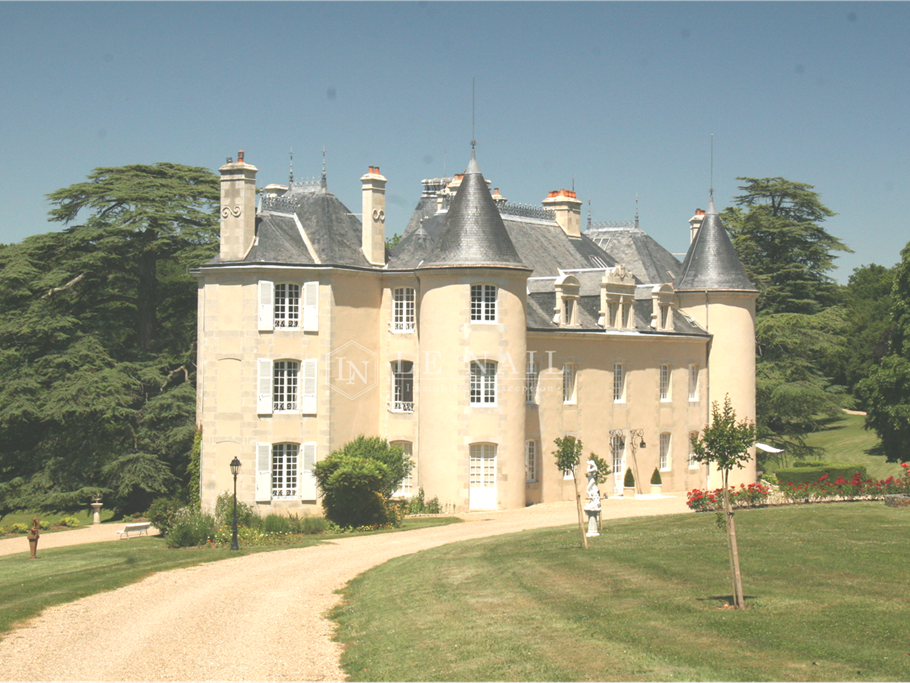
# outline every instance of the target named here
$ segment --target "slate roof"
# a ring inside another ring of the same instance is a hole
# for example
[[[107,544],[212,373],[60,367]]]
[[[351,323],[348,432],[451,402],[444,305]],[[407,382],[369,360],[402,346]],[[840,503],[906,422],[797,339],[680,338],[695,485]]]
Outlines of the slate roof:
[[[696,290],[758,291],[748,277],[743,266],[738,257],[727,232],[716,210],[712,198],[695,239],[691,244],[674,287],[679,291]]]
[[[639,282],[651,284],[660,284],[672,282],[682,273],[682,265],[679,260],[636,225],[635,226],[598,228],[589,229],[584,233],[618,262],[623,264],[636,278]]]
[[[473,154],[457,193],[450,204],[438,236],[434,239],[421,268],[438,267],[488,266],[526,269],[511,240]]]

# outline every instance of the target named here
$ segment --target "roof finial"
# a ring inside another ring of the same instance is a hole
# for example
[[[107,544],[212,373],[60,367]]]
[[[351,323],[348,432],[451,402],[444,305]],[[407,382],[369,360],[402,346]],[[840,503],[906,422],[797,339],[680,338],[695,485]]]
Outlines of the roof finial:
[[[325,145],[323,145],[322,156],[323,156],[322,171],[321,182],[321,186],[324,190],[327,186],[326,175],[326,164],[325,160],[326,158],[326,154]]]
[[[637,192],[636,195],[636,201],[635,220],[634,225],[637,230],[639,227],[639,197]]]
[[[290,160],[289,183],[289,190],[293,183],[294,179],[293,168],[293,148],[291,147],[289,152]]]
[[[475,80],[472,76],[472,137],[471,141],[472,151],[472,158],[474,158],[474,151],[476,146],[475,133]]]
[[[592,223],[591,208],[591,202],[590,198],[588,202],[589,206],[589,207],[587,219],[587,231],[590,231]]]
[[[711,134],[710,155],[710,188],[709,190],[710,200],[713,204],[713,142],[714,134]]]

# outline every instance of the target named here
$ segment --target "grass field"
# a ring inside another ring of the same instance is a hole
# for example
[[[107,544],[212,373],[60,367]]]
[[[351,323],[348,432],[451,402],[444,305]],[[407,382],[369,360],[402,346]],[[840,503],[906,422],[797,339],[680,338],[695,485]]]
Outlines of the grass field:
[[[577,529],[566,527],[460,543],[393,560],[362,575],[345,590],[343,604],[333,612],[345,650],[342,663],[352,680],[547,681],[617,680],[790,681],[910,680],[910,604],[907,579],[910,511],[885,507],[880,501],[767,508],[736,513],[747,610],[724,609],[730,594],[725,536],[715,528],[712,514],[611,521],[587,551],[578,548]]]
[[[863,428],[865,417],[860,415],[843,414],[838,418],[828,423],[824,429],[808,435],[806,441],[809,446],[825,448],[825,454],[821,456],[822,460],[834,462],[846,462],[864,464],[870,477],[883,480],[889,476],[901,474],[899,463],[888,463],[880,447],[879,441],[874,431],[868,431]],[[767,463],[767,471],[773,471],[778,467],[771,463]],[[792,465],[792,461],[788,461],[788,466]],[[910,452],[906,456],[910,460]]]
[[[122,587],[156,572],[180,568],[252,553],[307,546],[338,537],[329,534],[309,537],[292,545],[245,548],[233,552],[222,548],[197,548],[167,549],[163,537],[138,537],[126,543],[113,542],[97,543],[41,550],[37,560],[29,560],[27,552],[0,557],[0,636],[22,620],[35,616],[47,607],[73,601],[89,595]],[[460,522],[458,518],[440,517],[422,517],[403,521],[402,530],[414,529]],[[392,533],[396,530],[357,533]]]

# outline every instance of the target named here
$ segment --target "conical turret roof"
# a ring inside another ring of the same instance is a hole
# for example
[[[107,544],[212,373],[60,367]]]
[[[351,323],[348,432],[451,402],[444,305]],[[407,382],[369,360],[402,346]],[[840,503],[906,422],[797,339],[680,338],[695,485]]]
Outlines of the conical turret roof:
[[[712,198],[695,239],[691,244],[682,266],[681,273],[674,284],[676,291],[695,290],[717,290],[758,291],[749,279],[742,264],[737,255],[726,229],[717,213]]]
[[[521,260],[509,236],[472,151],[472,156],[456,195],[450,205],[441,230],[421,268],[478,266],[503,267],[529,269]]]

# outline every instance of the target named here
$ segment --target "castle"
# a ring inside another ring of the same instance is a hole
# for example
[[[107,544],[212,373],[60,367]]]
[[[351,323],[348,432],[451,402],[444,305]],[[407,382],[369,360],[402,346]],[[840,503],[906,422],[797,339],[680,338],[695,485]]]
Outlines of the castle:
[[[755,419],[755,302],[758,294],[739,261],[713,204],[690,220],[691,245],[682,263],[633,224],[582,228],[581,205],[573,190],[554,190],[539,206],[511,205],[483,177],[473,152],[463,175],[423,181],[423,192],[397,246],[390,254],[385,247],[385,177],[372,165],[362,177],[362,212],[354,214],[328,190],[326,179],[266,186],[256,201],[256,168],[240,157],[222,166],[220,254],[194,271],[198,281],[198,423],[202,427],[201,492],[203,507],[212,508],[219,492],[232,490],[231,460],[239,458],[238,498],[265,513],[320,512],[312,465],[360,434],[381,436],[409,453],[417,467],[398,493],[407,497],[419,489],[459,511],[509,508],[575,498],[572,474],[557,471],[552,454],[556,437],[572,435],[609,463],[613,473],[603,488],[609,496],[622,491],[624,473],[631,468],[639,493],[647,494],[652,471],[659,469],[664,493],[721,484],[716,472],[691,460],[690,437],[709,421],[711,404],[729,395],[739,418]],[[735,483],[755,481],[755,460],[730,475]]]

